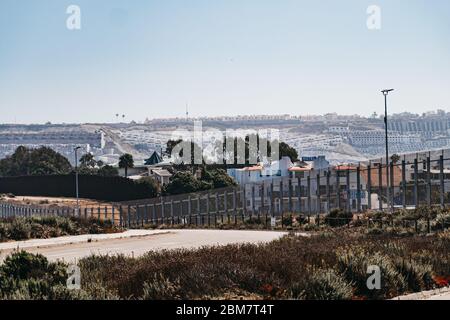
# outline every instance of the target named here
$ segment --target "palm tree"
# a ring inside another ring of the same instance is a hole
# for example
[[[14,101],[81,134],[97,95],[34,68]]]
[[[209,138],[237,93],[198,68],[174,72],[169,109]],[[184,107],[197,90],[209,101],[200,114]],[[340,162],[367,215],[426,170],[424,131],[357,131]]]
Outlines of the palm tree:
[[[90,153],[86,153],[81,157],[79,161],[81,165],[81,166],[86,167],[95,167],[96,163],[96,162],[93,155]]]
[[[127,177],[128,173],[128,168],[132,168],[134,167],[134,163],[133,156],[130,154],[126,153],[119,157],[119,168],[124,168],[125,170],[125,177]]]
[[[400,156],[397,154],[393,154],[391,157],[391,161],[395,164],[400,160]]]

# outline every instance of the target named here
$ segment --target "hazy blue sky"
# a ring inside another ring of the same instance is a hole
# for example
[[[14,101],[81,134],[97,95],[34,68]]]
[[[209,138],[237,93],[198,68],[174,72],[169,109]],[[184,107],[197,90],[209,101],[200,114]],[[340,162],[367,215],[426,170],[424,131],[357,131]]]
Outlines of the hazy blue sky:
[[[137,0],[127,1],[105,0],[0,0],[0,122],[80,122],[113,121],[117,112],[127,114],[126,119],[140,121],[146,118],[184,116],[185,102],[189,102],[191,116],[249,114],[320,114],[331,112],[368,115],[374,111],[383,112],[383,99],[379,90],[388,87],[397,88],[390,101],[392,112],[410,111],[417,112],[439,108],[450,111],[450,0],[345,0],[341,1],[261,0]],[[71,31],[66,28],[66,8],[71,4],[80,5],[82,30]],[[382,8],[382,27],[380,31],[367,30],[367,7],[373,3]]]

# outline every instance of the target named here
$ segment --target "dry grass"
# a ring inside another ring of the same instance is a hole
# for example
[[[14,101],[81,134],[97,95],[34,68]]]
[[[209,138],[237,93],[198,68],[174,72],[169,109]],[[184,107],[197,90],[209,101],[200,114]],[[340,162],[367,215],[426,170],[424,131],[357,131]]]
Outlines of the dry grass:
[[[342,230],[337,233],[328,233],[308,238],[291,236],[263,245],[231,245],[223,247],[202,248],[197,250],[181,250],[157,252],[151,252],[140,258],[93,256],[80,261],[84,284],[95,283],[121,298],[144,299],[201,299],[217,297],[240,297],[272,299],[298,298],[303,299],[380,299],[389,298],[405,293],[428,289],[439,284],[434,280],[450,279],[450,238],[445,236],[419,236],[397,237],[390,235],[369,235],[351,230]],[[382,290],[371,291],[366,288],[367,266],[373,264],[379,264],[382,270]]]

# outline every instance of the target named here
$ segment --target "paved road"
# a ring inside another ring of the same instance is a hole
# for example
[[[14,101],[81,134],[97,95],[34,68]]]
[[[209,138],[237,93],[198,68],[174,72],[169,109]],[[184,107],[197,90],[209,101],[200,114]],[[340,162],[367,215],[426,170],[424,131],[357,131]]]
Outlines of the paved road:
[[[91,235],[75,236],[52,239],[47,239],[33,240],[0,244],[0,260],[3,260],[5,256],[9,254],[18,247],[32,253],[40,253],[47,257],[50,261],[63,260],[67,262],[74,262],[79,259],[92,254],[123,254],[133,256],[139,256],[151,250],[156,250],[186,248],[198,248],[204,246],[220,245],[244,243],[256,243],[269,242],[279,238],[286,234],[285,232],[261,231],[217,230],[130,230],[131,234],[121,234],[101,235],[95,236]]]

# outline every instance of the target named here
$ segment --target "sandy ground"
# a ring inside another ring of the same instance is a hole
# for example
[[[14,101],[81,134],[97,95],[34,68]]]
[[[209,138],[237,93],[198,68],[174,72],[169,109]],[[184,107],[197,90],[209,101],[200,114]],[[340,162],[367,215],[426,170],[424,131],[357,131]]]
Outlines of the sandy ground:
[[[2,260],[18,247],[31,253],[40,253],[47,257],[50,261],[62,260],[68,262],[75,262],[84,257],[94,254],[123,254],[136,257],[152,250],[177,249],[183,248],[186,249],[198,248],[204,246],[208,246],[247,243],[260,243],[269,242],[279,238],[288,233],[284,232],[260,231],[225,230],[140,230],[130,230],[136,233],[132,235],[116,234],[106,235],[102,238],[97,238],[91,235],[74,236],[51,239],[41,239],[16,242],[11,242],[0,244],[0,260]]]
[[[3,196],[2,201],[9,202],[13,204],[24,205],[32,205],[55,206],[59,206],[63,207],[66,206],[70,206],[74,207],[76,204],[76,198],[47,197],[29,196],[15,196],[14,198],[4,197]],[[86,199],[79,199],[80,206],[84,207],[91,206],[104,206],[110,203]]]

